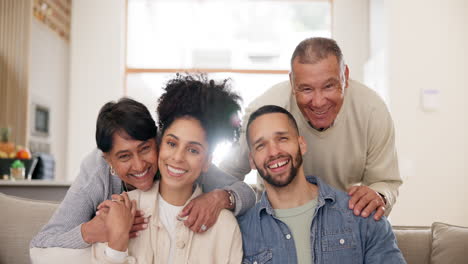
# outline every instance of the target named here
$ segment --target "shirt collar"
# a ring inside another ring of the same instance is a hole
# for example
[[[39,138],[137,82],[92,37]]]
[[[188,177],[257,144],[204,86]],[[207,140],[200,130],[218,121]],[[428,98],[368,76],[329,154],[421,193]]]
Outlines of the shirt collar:
[[[307,176],[306,179],[309,183],[317,185],[319,190],[317,207],[319,208],[324,205],[326,201],[334,203],[336,199],[336,194],[335,190],[325,183],[319,178],[315,176]],[[257,207],[257,213],[259,218],[261,218],[263,212],[270,216],[274,216],[274,210],[271,205],[268,199],[267,191],[264,191]]]
[[[154,182],[153,186],[150,190],[146,191],[145,192],[140,190],[140,196],[141,194],[140,203],[140,207],[145,213],[145,217],[151,216],[154,215],[158,215],[158,205],[157,207],[158,202],[159,186],[160,181],[158,180]],[[184,205],[184,207],[192,200],[197,197],[203,193],[201,187],[197,184],[194,185],[194,190],[191,196],[186,202]]]

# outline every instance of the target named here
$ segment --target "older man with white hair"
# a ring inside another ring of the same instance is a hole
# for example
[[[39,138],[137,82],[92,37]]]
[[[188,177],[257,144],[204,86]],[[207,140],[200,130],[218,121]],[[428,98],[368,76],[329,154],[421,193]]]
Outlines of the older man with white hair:
[[[385,214],[389,213],[398,196],[398,188],[403,183],[399,173],[395,143],[395,133],[392,119],[383,100],[373,91],[362,84],[349,79],[349,69],[345,62],[340,48],[334,40],[326,38],[310,38],[302,41],[296,48],[291,59],[290,80],[275,85],[258,98],[247,107],[244,121],[245,125],[252,111],[264,105],[278,105],[289,111],[297,119],[299,131],[312,150],[304,155],[304,170],[306,175],[315,175],[334,187],[348,192],[350,196],[349,207],[357,215],[367,217],[376,210],[374,217],[377,221]],[[248,149],[245,136],[241,136],[241,143],[220,165],[221,169],[241,179],[250,171],[248,159]]]

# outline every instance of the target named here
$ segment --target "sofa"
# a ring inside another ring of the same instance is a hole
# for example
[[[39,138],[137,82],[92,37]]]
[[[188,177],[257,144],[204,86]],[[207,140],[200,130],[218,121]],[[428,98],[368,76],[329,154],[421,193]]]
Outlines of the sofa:
[[[468,228],[450,225],[442,223],[433,223],[431,227],[394,226],[393,229],[397,238],[397,242],[406,260],[410,264],[428,264],[451,263],[455,264],[468,263]],[[0,212],[2,212],[2,226],[0,230],[0,263],[13,263],[17,264],[30,263],[29,252],[29,242],[32,238],[48,220],[58,205],[58,203],[26,199],[7,195],[0,193]]]

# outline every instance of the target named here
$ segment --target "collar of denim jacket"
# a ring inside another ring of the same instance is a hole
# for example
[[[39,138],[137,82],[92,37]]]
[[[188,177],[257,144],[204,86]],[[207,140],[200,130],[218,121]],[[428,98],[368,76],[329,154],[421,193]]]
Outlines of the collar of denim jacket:
[[[325,204],[325,200],[329,200],[332,204],[336,198],[336,194],[335,190],[325,183],[322,180],[315,176],[307,176],[306,178],[309,183],[317,185],[319,190],[317,208],[321,207]],[[268,199],[267,191],[264,191],[258,205],[257,210],[257,214],[260,219],[263,211],[270,216],[275,216],[274,211]]]

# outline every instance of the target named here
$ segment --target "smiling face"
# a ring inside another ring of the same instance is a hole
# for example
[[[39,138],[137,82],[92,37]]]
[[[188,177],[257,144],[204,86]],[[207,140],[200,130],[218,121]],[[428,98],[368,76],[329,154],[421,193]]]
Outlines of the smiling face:
[[[293,62],[292,68],[293,72],[290,75],[290,79],[293,93],[296,99],[299,108],[303,115],[315,129],[320,129],[327,128],[331,126],[336,118],[343,104],[344,98],[344,90],[347,86],[347,82],[349,73],[347,66],[345,65],[342,73],[339,62],[335,56],[330,55],[325,58],[315,63],[300,63],[297,57]]]
[[[111,150],[103,155],[106,160],[114,169],[118,177],[124,182],[144,191],[149,190],[153,184],[154,177],[158,169],[157,160],[158,159],[156,142],[154,138],[144,141],[134,140],[124,132],[116,132],[113,136],[113,145]]]
[[[298,136],[298,132],[285,114],[281,113],[270,113],[259,116],[249,125],[249,131],[250,160],[252,168],[257,170],[263,179],[269,184],[275,187],[284,187],[291,183],[299,172],[302,172],[302,156],[306,150],[306,146],[302,137]]]
[[[161,175],[161,183],[174,189],[191,189],[194,183],[202,172],[206,172],[211,162],[208,148],[208,144],[205,131],[197,119],[189,118],[177,118],[165,131],[161,140],[160,153],[158,162]]]

